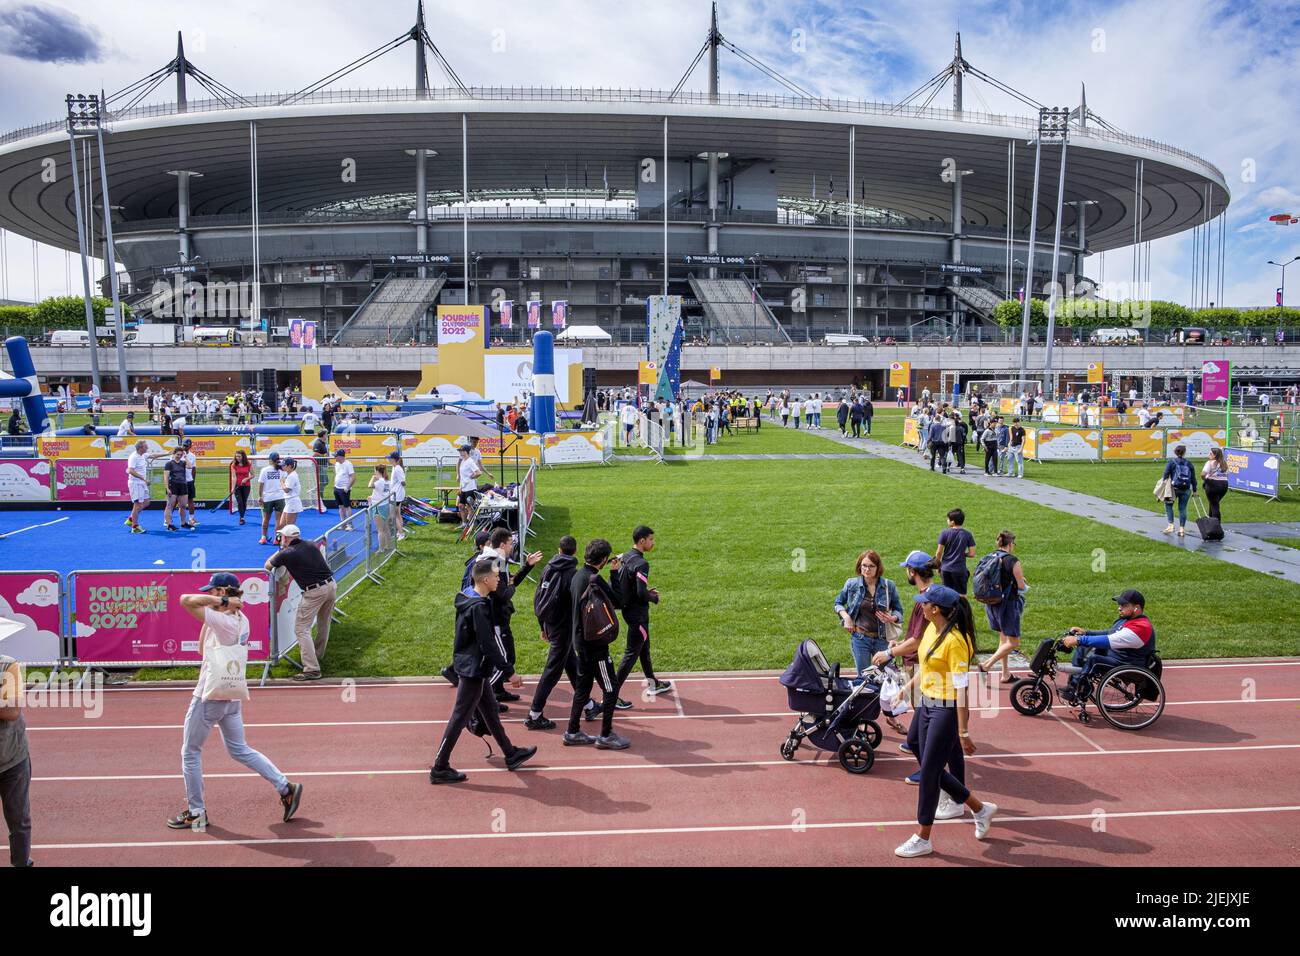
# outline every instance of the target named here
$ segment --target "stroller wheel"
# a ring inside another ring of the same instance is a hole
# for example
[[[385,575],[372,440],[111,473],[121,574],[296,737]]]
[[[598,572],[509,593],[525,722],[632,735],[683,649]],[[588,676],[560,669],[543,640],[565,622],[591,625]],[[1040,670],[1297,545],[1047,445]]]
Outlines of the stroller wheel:
[[[854,736],[843,741],[838,749],[837,754],[840,765],[848,772],[854,774],[863,774],[870,770],[874,762],[874,752],[866,739]]]
[[[780,750],[781,756],[787,760],[793,760],[796,752],[799,746],[799,740],[792,736],[782,743]]]
[[[861,731],[859,735],[863,735],[873,750],[879,747],[883,739],[883,733],[881,727],[874,721],[867,721],[865,727],[865,731]]]

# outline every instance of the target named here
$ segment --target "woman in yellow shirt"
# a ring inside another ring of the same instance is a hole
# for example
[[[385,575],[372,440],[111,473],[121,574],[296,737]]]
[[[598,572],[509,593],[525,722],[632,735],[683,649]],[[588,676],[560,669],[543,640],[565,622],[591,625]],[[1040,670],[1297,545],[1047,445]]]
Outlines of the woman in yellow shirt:
[[[920,765],[917,832],[895,850],[897,856],[908,858],[931,854],[930,832],[935,819],[956,819],[964,815],[963,805],[973,812],[976,839],[984,839],[998,806],[977,800],[964,785],[964,756],[977,752],[968,730],[969,704],[967,697],[969,666],[974,654],[974,620],[969,602],[955,591],[942,585],[930,587],[914,599],[921,607],[928,623],[918,648],[917,671],[893,703],[901,703],[915,685],[918,691],[916,756]]]

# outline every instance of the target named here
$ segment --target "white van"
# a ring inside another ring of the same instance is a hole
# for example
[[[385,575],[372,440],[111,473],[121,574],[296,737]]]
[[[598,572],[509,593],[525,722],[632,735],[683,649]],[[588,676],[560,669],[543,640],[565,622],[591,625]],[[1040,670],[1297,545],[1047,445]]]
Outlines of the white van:
[[[234,345],[238,343],[238,330],[231,328],[200,328],[193,329],[193,343],[199,346],[206,345],[215,346]]]
[[[1089,337],[1100,345],[1122,344],[1138,344],[1142,342],[1141,331],[1131,328],[1099,328]]]
[[[88,330],[57,330],[50,333],[49,346],[88,346],[90,342]]]

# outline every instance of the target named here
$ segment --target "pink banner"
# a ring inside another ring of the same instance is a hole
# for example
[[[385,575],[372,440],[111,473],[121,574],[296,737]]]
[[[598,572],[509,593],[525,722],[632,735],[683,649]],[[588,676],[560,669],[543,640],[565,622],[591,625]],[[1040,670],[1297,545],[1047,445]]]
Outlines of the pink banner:
[[[60,588],[57,574],[53,572],[22,571],[0,573],[0,652],[23,662],[51,663],[60,660]]]
[[[562,329],[566,327],[567,321],[567,310],[568,304],[567,300],[554,300],[552,303],[552,323],[554,327]]]
[[[1202,402],[1229,400],[1230,378],[1230,360],[1208,360],[1203,362],[1202,373]]]
[[[56,501],[129,501],[129,493],[125,459],[59,459],[56,463]]]
[[[513,300],[501,300],[499,307],[499,326],[502,328],[512,328],[513,308],[514,304]]]
[[[72,586],[75,628],[75,659],[84,662],[168,662],[191,665],[201,662],[198,643],[201,624],[181,607],[180,595],[196,592],[209,581],[211,572],[165,571],[117,571],[109,572],[76,572]],[[269,653],[269,585],[264,571],[235,571],[244,594],[242,611],[250,623],[249,660],[266,660]]]
[[[35,502],[51,500],[50,485],[50,461],[43,459],[10,459],[0,461],[0,501],[9,502]]]

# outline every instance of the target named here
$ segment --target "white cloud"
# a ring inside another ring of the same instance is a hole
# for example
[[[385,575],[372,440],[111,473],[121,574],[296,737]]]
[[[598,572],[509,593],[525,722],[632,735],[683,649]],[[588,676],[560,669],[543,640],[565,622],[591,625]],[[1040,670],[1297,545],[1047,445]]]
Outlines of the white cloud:
[[[0,639],[0,649],[6,654],[22,661],[53,661],[60,657],[60,640],[57,634],[51,631],[41,629],[32,617],[14,610],[4,598],[0,598],[0,618],[13,623],[5,628],[11,632]],[[14,630],[13,625],[19,626]]]
[[[77,621],[75,628],[75,638],[87,638],[93,635],[97,632],[97,628],[89,625],[82,621]]]
[[[49,607],[58,604],[58,582],[47,579],[39,579],[33,581],[22,591],[15,596],[15,601],[19,604],[37,607]]]

